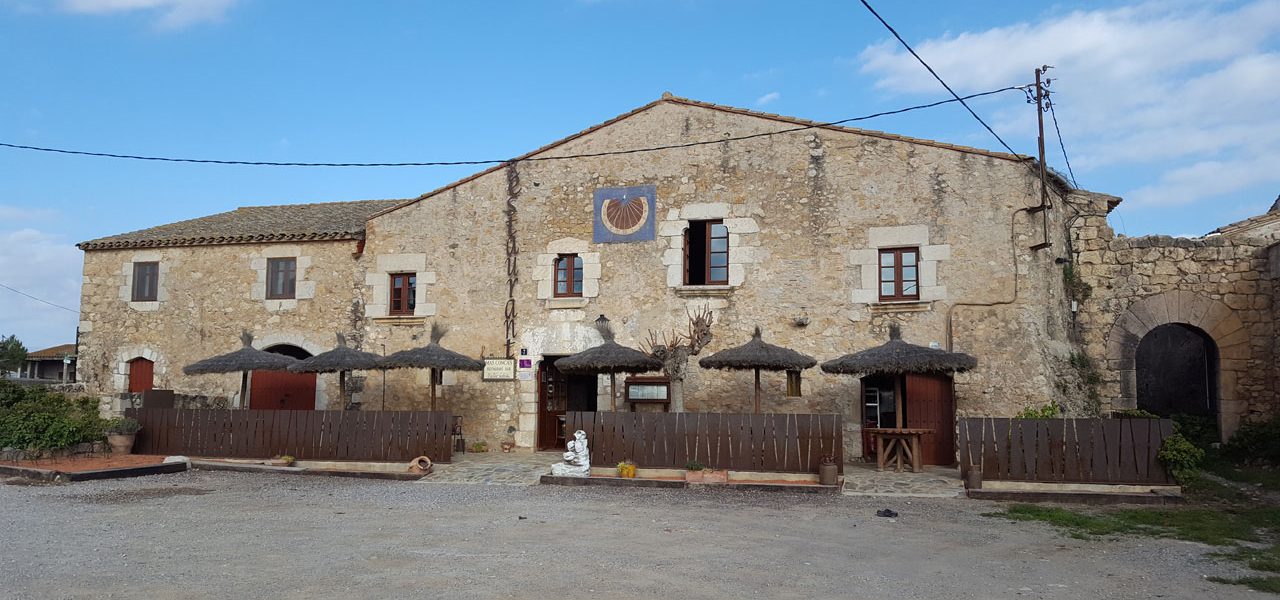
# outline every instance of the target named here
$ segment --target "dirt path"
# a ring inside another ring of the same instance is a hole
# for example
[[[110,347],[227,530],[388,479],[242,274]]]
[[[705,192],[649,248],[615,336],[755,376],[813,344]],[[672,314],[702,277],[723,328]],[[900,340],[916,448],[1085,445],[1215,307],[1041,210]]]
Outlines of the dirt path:
[[[194,471],[184,474],[61,486],[0,486],[0,598],[553,598],[713,598],[736,597],[789,598],[1259,598],[1243,588],[1205,582],[1203,575],[1237,576],[1234,566],[1205,560],[1205,546],[1165,540],[1084,541],[1066,538],[1047,526],[983,517],[996,505],[966,500],[916,500],[742,492],[424,484]],[[897,520],[874,517],[876,508],[897,509]]]

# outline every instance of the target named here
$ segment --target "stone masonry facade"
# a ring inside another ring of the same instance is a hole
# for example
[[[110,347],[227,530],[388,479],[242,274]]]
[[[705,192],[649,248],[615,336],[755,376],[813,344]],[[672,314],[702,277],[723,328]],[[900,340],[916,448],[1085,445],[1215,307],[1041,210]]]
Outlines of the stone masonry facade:
[[[1053,186],[1051,209],[1039,212],[1040,182],[1029,162],[1009,155],[867,131],[815,126],[803,131],[659,152],[524,162],[500,166],[371,215],[352,239],[86,250],[80,359],[87,384],[104,396],[121,393],[130,357],[154,356],[157,385],[188,394],[234,398],[240,386],[237,376],[182,377],[181,366],[231,349],[241,328],[256,332],[259,347],[288,342],[314,354],[332,348],[334,332],[345,333],[360,349],[385,354],[424,344],[433,321],[449,327],[444,346],[474,357],[513,356],[529,361],[513,381],[485,381],[476,373],[444,373],[438,407],[463,416],[467,439],[535,445],[538,364],[601,343],[591,323],[602,313],[612,320],[620,343],[638,348],[652,335],[685,330],[690,312],[714,310],[713,340],[701,356],[745,342],[758,325],[766,340],[826,360],[884,343],[891,324],[899,324],[907,342],[952,348],[978,357],[979,367],[955,377],[956,415],[1007,415],[1055,401],[1079,412],[1132,406],[1133,341],[1162,320],[1183,319],[1209,333],[1221,348],[1224,421],[1269,411],[1274,401],[1273,285],[1264,245],[1223,237],[1195,241],[1115,237],[1105,223],[1115,198]],[[793,119],[668,97],[530,154],[542,158],[748,135],[797,126]],[[765,412],[838,412],[845,417],[849,456],[857,454],[861,391],[858,379],[805,371],[801,397],[788,397],[782,373],[763,376]],[[654,239],[623,243],[593,242],[593,194],[597,188],[655,186]],[[728,232],[727,285],[684,285],[683,231],[700,219],[721,219]],[[708,371],[690,364],[684,386],[686,411],[749,412],[752,373]],[[427,371],[397,370],[356,376],[356,400],[366,409],[426,409]],[[902,247],[919,248],[920,300],[881,303],[877,291],[877,251]],[[266,259],[277,256],[298,256],[298,298],[289,302],[266,300],[261,293]],[[1083,351],[1100,367],[1103,405],[1090,408],[1073,398],[1071,356]],[[161,263],[159,299],[142,307],[128,301],[130,263],[151,259]],[[573,299],[551,294],[554,258],[571,252],[583,258],[583,294]],[[388,276],[406,271],[418,274],[413,314],[391,315],[388,306]],[[1075,305],[1063,275],[1063,261],[1074,264],[1094,293]],[[514,242],[514,336],[507,336],[509,240]],[[336,408],[336,377],[321,375],[316,408]],[[610,404],[602,376],[599,406]]]

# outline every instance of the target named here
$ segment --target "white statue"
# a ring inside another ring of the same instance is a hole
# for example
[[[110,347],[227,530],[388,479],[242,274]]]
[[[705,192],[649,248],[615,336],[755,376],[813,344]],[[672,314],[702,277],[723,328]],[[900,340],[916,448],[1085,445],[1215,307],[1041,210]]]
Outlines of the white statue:
[[[567,443],[567,450],[563,455],[564,462],[552,465],[551,472],[553,476],[590,477],[590,456],[585,431],[579,430],[574,433],[573,439]]]

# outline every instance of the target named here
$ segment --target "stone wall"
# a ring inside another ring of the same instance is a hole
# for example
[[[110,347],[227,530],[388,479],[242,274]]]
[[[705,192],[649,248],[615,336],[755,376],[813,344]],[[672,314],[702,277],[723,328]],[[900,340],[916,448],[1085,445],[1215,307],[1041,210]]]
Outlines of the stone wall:
[[[1069,354],[1066,302],[1054,257],[1065,252],[1061,209],[1038,216],[1016,211],[1039,203],[1038,184],[1025,164],[989,155],[873,135],[814,130],[759,139],[656,153],[519,164],[516,208],[519,280],[515,298],[517,333],[512,352],[524,351],[532,366],[516,382],[483,382],[473,373],[445,378],[445,406],[466,417],[468,438],[495,441],[513,436],[523,447],[533,444],[537,404],[533,371],[542,357],[571,354],[599,342],[591,322],[602,313],[612,319],[621,343],[639,347],[651,332],[684,331],[688,312],[707,306],[716,312],[713,341],[701,356],[747,341],[753,326],[762,326],[766,340],[825,360],[885,342],[890,322],[900,322],[908,342],[947,344],[947,317],[953,318],[954,348],[978,356],[980,368],[956,379],[959,414],[1007,415],[1057,399],[1054,383]],[[499,167],[369,221],[364,263],[383,256],[423,253],[436,282],[425,292],[438,320],[453,328],[444,345],[470,355],[505,353],[507,171]],[[547,151],[544,155],[585,153],[771,131],[784,126],[774,121],[679,103],[662,103]],[[597,188],[656,185],[658,231],[652,242],[594,244],[592,196]],[[691,218],[723,218],[730,224],[730,285],[685,287],[678,278],[680,233]],[[783,374],[765,374],[763,411],[840,412],[857,434],[859,386],[853,378],[825,375],[815,369],[804,373],[803,397],[787,399]],[[878,246],[920,244],[930,267],[922,302],[877,304],[867,258]],[[752,373],[709,372],[692,365],[686,383],[686,409],[697,411],[749,411]],[[550,278],[550,258],[567,248],[591,258],[592,293],[573,300],[550,298],[539,286]],[[429,318],[370,318],[365,326],[369,348],[393,351],[424,342]],[[426,373],[389,373],[387,407],[423,407]],[[1041,219],[1047,217],[1055,251],[1028,249],[1044,240]],[[372,305],[382,291],[366,284],[362,301]]]
[[[80,322],[79,371],[88,389],[108,400],[110,408],[118,411],[120,393],[127,391],[128,361],[141,357],[154,361],[154,386],[194,397],[206,397],[209,405],[237,404],[241,379],[237,374],[184,376],[180,368],[195,361],[238,349],[240,331],[247,329],[255,334],[255,347],[262,348],[277,344],[293,344],[314,354],[333,348],[336,332],[359,333],[363,309],[355,300],[358,276],[354,241],[284,244],[251,244],[128,250],[92,250],[85,253]],[[261,289],[267,256],[297,256],[299,298],[288,301],[265,299]],[[161,269],[157,302],[131,302],[128,290],[134,261],[158,261]],[[336,375],[319,375],[317,408],[327,408],[329,399],[337,396]]]
[[[1233,433],[1242,418],[1275,413],[1276,399],[1274,276],[1269,263],[1266,242],[1222,236],[1193,239],[1158,236],[1133,238],[1117,237],[1106,223],[1106,197],[1076,194],[1087,207],[1077,227],[1072,229],[1080,278],[1091,288],[1091,296],[1080,305],[1077,323],[1084,349],[1101,370],[1103,409],[1117,410],[1137,407],[1135,357],[1140,339],[1154,328],[1167,323],[1181,323],[1200,329],[1214,341],[1219,355],[1219,385],[1220,425],[1224,437]]]

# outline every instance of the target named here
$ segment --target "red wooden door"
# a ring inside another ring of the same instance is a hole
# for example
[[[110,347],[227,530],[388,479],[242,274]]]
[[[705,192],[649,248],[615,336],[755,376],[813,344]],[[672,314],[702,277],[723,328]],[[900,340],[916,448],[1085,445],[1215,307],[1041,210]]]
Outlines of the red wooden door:
[[[539,390],[537,429],[537,447],[541,450],[563,447],[565,441],[564,422],[565,414],[568,409],[569,385],[568,377],[554,366],[554,362],[560,356],[548,356],[541,361],[538,374]]]
[[[297,374],[284,371],[253,371],[252,376],[249,409],[310,410],[315,409],[316,389],[316,374],[312,373]]]
[[[129,384],[128,391],[131,393],[141,393],[153,389],[154,385],[154,365],[153,361],[143,358],[136,358],[129,362]]]
[[[955,425],[955,416],[951,377],[946,375],[932,375],[910,374],[906,376],[906,397],[905,427],[931,429],[935,433],[923,435],[922,440],[922,459],[924,464],[937,465],[951,465],[956,462],[954,433]]]

